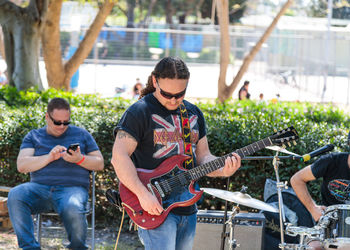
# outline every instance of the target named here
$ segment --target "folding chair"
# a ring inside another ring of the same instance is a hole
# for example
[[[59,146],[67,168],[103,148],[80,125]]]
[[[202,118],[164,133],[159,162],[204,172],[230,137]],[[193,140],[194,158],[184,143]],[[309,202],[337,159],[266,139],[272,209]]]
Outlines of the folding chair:
[[[95,198],[95,173],[96,172],[92,171],[92,182],[91,205],[88,204],[89,208],[89,210],[86,214],[91,214],[91,249],[94,250],[95,248]],[[48,216],[59,216],[57,213],[53,212],[50,212],[46,213],[36,214],[36,233],[39,244],[41,244],[42,232],[42,228],[50,228],[48,227],[43,227],[42,224],[41,216],[43,215]]]

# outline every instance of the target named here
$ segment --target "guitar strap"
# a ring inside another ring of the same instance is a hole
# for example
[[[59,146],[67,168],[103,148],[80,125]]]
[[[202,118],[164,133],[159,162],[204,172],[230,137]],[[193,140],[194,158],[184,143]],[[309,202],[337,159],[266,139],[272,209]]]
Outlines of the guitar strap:
[[[192,157],[184,162],[184,166],[186,169],[190,169],[194,167],[193,156],[193,150],[191,140],[191,132],[190,123],[187,110],[183,102],[181,102],[180,107],[181,120],[182,128],[182,135],[184,143],[184,153],[189,156]]]

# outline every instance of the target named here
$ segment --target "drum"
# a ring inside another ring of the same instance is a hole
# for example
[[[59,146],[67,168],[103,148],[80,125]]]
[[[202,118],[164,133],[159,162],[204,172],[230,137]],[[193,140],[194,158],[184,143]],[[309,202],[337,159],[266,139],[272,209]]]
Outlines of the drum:
[[[287,250],[310,250],[311,248],[305,245],[295,244],[290,243],[286,243],[285,245],[284,243],[284,249]]]
[[[314,227],[313,228],[309,228],[300,226],[296,226],[288,225],[286,229],[286,233],[291,236],[295,236],[299,235],[302,237],[306,236],[308,239],[309,240],[313,240],[320,239],[321,230],[318,229]]]
[[[319,224],[323,230],[323,237],[325,247],[328,248],[350,247],[350,205],[341,204],[335,205],[327,207],[324,215],[320,219]]]

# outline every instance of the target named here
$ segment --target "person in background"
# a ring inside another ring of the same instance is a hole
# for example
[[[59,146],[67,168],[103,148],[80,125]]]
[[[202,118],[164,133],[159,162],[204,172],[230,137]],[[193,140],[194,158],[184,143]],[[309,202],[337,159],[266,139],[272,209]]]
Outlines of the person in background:
[[[259,100],[262,101],[263,101],[264,97],[263,93],[260,93],[259,96]]]
[[[0,87],[1,85],[5,85],[9,82],[7,82],[7,78],[5,74],[5,73],[0,70]]]
[[[238,96],[239,100],[243,100],[250,99],[250,93],[248,91],[250,82],[249,81],[245,81],[243,85],[240,89],[238,93]]]
[[[188,85],[190,73],[185,63],[180,58],[166,57],[158,62],[148,79],[147,85],[142,91],[139,100],[128,108],[119,121],[115,130],[116,137],[112,153],[112,163],[119,179],[128,189],[136,195],[143,210],[152,215],[160,215],[164,209],[155,196],[143,184],[136,173],[138,168],[149,170],[157,168],[163,161],[168,159],[172,156],[191,152],[193,165],[188,165],[188,169],[210,161],[217,158],[210,153],[206,132],[205,119],[199,108],[184,99]],[[196,226],[196,215],[197,211],[196,204],[183,207],[177,207],[171,210],[163,223],[154,229],[138,229],[139,237],[146,250],[166,250],[175,249],[188,250],[192,249]],[[236,172],[241,165],[241,158],[234,152],[231,157],[227,157],[223,167],[208,174],[209,177],[230,176]],[[188,114],[186,120],[190,120],[190,141],[185,145],[184,134],[181,119],[184,106]]]
[[[138,77],[137,79],[136,77],[136,82],[133,88],[133,97],[134,99],[138,99],[141,93],[142,87],[143,89],[143,85]]]
[[[34,228],[32,214],[54,211],[58,213],[65,227],[70,243],[66,248],[75,249],[87,249],[86,241],[87,227],[87,222],[86,218],[90,171],[102,170],[104,166],[104,160],[95,141],[89,132],[84,129],[71,125],[71,112],[69,103],[63,98],[53,98],[48,104],[45,116],[46,126],[31,131],[24,137],[17,160],[17,168],[20,173],[30,173],[30,182],[18,185],[10,190],[7,203],[10,218],[17,237],[19,247],[25,249],[40,249],[40,245],[34,237]],[[68,149],[69,145],[79,143],[75,150]]]

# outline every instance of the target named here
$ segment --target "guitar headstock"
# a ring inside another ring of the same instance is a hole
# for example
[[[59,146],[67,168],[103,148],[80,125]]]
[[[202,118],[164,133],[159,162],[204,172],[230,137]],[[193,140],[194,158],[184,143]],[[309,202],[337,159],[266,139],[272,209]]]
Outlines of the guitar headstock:
[[[291,126],[287,128],[274,133],[273,135],[269,137],[272,142],[273,145],[277,145],[279,146],[286,145],[286,144],[290,145],[291,141],[293,143],[295,143],[296,140],[299,139],[299,136],[296,130],[293,126]]]

